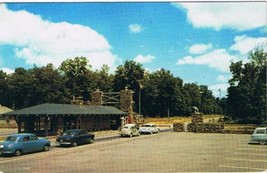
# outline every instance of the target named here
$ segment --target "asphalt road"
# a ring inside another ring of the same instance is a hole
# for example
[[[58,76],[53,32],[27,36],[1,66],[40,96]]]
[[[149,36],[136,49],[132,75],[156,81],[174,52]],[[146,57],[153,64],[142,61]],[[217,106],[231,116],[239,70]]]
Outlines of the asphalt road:
[[[200,134],[184,132],[162,132],[158,134],[148,135],[142,135],[139,137],[128,138],[112,137],[107,139],[97,140],[92,144],[75,147],[66,147],[52,146],[51,151],[21,155],[20,157],[0,157],[0,172],[9,173],[19,172],[20,173],[36,173],[47,172],[51,173],[88,172],[209,172],[260,172],[267,171],[267,145],[247,144],[251,135],[225,134]]]

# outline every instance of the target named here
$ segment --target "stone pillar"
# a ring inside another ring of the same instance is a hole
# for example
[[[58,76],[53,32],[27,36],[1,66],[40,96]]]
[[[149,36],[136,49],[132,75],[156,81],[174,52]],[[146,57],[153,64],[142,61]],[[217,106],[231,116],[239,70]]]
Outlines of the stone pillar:
[[[192,120],[191,118],[192,122],[193,123],[203,123],[204,122],[203,115],[202,113],[192,113]]]
[[[125,112],[130,112],[128,111],[133,109],[132,106],[133,101],[132,98],[133,91],[132,90],[128,90],[126,86],[125,90],[121,90],[120,93],[120,106],[121,110]]]
[[[45,136],[46,136],[50,135],[48,134],[48,130],[49,126],[48,128],[49,123],[48,116],[44,116],[44,124],[45,132]]]
[[[103,103],[102,98],[103,92],[98,89],[92,94],[92,105],[97,106],[103,105],[101,104]]]

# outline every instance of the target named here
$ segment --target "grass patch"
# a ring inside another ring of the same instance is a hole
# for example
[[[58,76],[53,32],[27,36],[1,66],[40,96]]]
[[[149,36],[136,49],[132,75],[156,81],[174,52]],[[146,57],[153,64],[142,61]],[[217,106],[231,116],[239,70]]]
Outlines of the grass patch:
[[[254,129],[258,126],[254,124],[226,124],[224,125],[225,129],[232,130],[249,129]]]
[[[180,123],[191,122],[191,116],[186,117],[182,117],[176,116],[175,117],[163,118],[144,118],[145,123],[149,123],[162,124],[167,124]],[[221,115],[205,115],[202,117],[206,120],[211,120],[213,119],[217,120],[221,117],[223,116]]]

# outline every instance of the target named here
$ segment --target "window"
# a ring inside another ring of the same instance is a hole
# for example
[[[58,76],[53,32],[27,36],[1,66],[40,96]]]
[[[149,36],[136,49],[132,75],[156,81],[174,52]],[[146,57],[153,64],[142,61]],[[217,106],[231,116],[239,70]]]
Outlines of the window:
[[[71,131],[67,131],[62,135],[72,135],[75,134]]]
[[[27,136],[23,138],[23,142],[26,142],[30,140],[29,136]]]
[[[38,137],[36,136],[31,136],[31,140],[34,141],[34,140],[38,140]]]
[[[265,131],[267,130],[263,129],[258,129],[256,132],[256,134],[265,134]]]
[[[82,132],[78,132],[77,135],[78,136],[82,135]]]
[[[13,136],[10,136],[6,138],[6,141],[16,141],[17,137]]]

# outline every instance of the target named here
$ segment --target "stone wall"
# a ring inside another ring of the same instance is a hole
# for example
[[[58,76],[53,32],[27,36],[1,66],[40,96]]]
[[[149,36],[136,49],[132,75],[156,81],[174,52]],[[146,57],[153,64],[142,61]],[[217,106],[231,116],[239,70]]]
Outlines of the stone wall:
[[[192,117],[191,119],[192,123],[203,123],[204,122],[203,115],[202,113],[194,113],[193,112]]]
[[[173,132],[184,132],[185,130],[185,124],[183,123],[173,123]]]
[[[218,123],[189,123],[187,127],[187,129],[189,132],[202,133],[222,133],[222,132],[224,128],[224,124]]]

